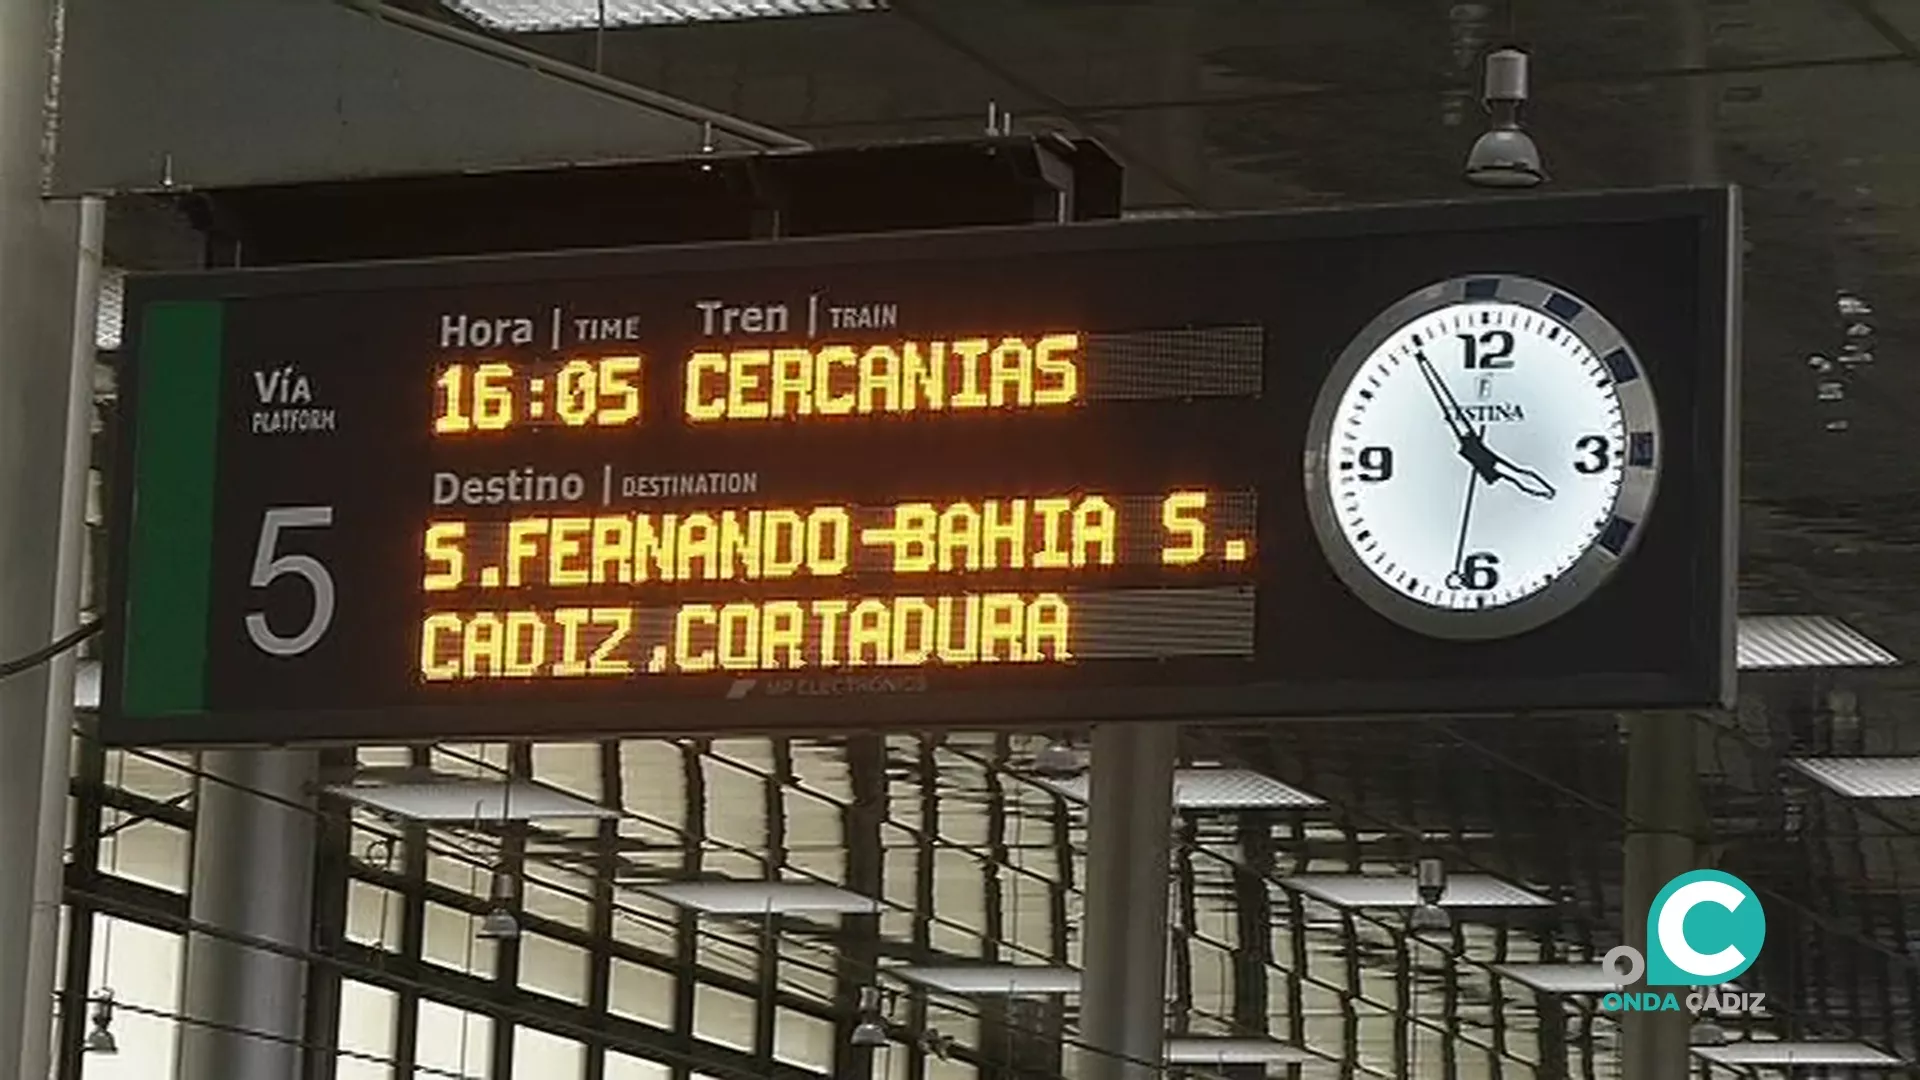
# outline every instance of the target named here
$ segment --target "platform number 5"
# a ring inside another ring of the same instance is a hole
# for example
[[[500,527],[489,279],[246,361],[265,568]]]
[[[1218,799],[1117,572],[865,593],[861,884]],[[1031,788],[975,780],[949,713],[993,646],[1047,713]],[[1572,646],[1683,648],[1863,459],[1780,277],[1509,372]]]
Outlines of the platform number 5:
[[[335,610],[335,584],[328,569],[317,558],[306,554],[276,554],[282,530],[328,527],[333,521],[332,506],[273,507],[264,511],[249,583],[257,589],[265,589],[282,576],[291,575],[304,579],[312,593],[312,610],[306,625],[290,637],[275,632],[263,611],[248,612],[244,620],[251,640],[263,652],[276,656],[297,656],[308,651],[327,633]]]

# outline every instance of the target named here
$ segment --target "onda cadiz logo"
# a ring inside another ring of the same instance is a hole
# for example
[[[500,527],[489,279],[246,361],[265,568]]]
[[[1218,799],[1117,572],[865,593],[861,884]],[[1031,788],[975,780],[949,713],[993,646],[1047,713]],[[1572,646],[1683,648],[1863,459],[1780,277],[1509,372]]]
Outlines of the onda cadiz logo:
[[[1757,1013],[1764,995],[1747,993],[1720,986],[1742,975],[1756,960],[1766,937],[1765,913],[1755,892],[1736,876],[1713,870],[1697,870],[1676,877],[1658,893],[1647,915],[1648,956],[1624,945],[1611,950],[1600,964],[1622,991],[1644,978],[1646,987],[1719,987],[1687,995],[1686,1007],[1691,1012]],[[1606,1010],[1679,1010],[1680,1003],[1673,994],[1623,992],[1606,995],[1601,1007]]]

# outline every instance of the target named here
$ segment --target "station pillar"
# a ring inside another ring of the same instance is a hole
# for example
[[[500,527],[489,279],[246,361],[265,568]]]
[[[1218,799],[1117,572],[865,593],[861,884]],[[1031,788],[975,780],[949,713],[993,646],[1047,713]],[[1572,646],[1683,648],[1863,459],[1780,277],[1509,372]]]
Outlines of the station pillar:
[[[45,107],[53,76],[56,4],[48,0],[20,0],[0,5],[0,661],[34,655],[77,628],[84,567],[84,505],[92,366],[94,289],[99,261],[100,206],[93,202],[53,202],[42,198],[45,155],[52,131]],[[0,1075],[35,1079],[49,1076],[72,724],[73,667],[70,653],[0,679],[0,1052]]]
[[[1627,812],[1622,921],[1623,940],[1647,956],[1646,919],[1655,897],[1669,880],[1698,867],[1697,835],[1701,825],[1694,722],[1686,716],[1643,714],[1627,718]],[[1683,1011],[1626,1012],[1621,1014],[1623,1051],[1622,1075],[1639,1080],[1688,1080],[1691,1067],[1691,1016]]]
[[[1164,722],[1096,725],[1093,732],[1090,772],[1085,932],[1081,945],[1082,975],[1079,1074],[1088,1080],[1151,1080],[1159,1074],[1164,1045],[1169,914],[1168,904],[1177,725]]]
[[[303,952],[310,949],[317,818],[313,810],[317,780],[317,755],[310,751],[235,750],[204,753],[198,791],[190,895],[190,917],[213,932],[193,931],[188,937],[183,974],[182,1013],[204,1023],[181,1025],[175,1075],[182,1077],[244,1077],[248,1080],[296,1080],[300,1075],[306,1011],[307,963],[301,957],[258,947],[259,941]]]

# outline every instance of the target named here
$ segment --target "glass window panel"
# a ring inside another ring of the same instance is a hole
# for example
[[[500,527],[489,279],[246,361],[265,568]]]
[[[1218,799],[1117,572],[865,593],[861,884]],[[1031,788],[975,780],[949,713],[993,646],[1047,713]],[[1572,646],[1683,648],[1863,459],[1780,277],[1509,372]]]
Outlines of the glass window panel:
[[[429,852],[427,856],[427,880],[431,883],[470,895],[486,896],[491,882],[491,870],[475,864],[485,861],[461,851],[457,856],[450,852],[444,838],[438,838],[433,842],[442,850]]]
[[[435,771],[452,775],[498,779],[504,775],[507,764],[507,744],[466,744],[446,743],[432,748],[430,765]]]
[[[1004,939],[1029,955],[1035,957],[1050,957],[1052,948],[1052,915],[1050,889],[1045,883],[1018,873],[1007,873],[1001,879],[1005,925],[1003,933]]]
[[[339,1054],[335,1074],[336,1080],[391,1080],[393,1073],[391,1061],[394,1050],[397,997],[393,992],[346,978],[341,985],[339,1029]]]
[[[591,904],[586,897],[591,884],[583,876],[550,867],[529,865],[523,887],[523,905],[528,912],[583,930],[590,929]]]
[[[776,1011],[774,1056],[778,1061],[823,1072],[831,1071],[834,1047],[834,1026],[828,1021],[785,1008]]]
[[[519,978],[523,988],[577,1003],[585,1003],[589,958],[585,950],[541,935],[524,934],[521,939]]]
[[[356,749],[356,761],[360,768],[380,768],[397,769],[410,767],[412,763],[412,748],[407,746],[361,746]]]
[[[789,865],[830,881],[843,880],[845,843],[841,807],[827,800],[789,787],[783,790],[786,837]]]
[[[620,744],[623,804],[630,812],[679,828],[685,823],[686,798],[681,747],[665,740],[625,740]]]
[[[908,1047],[903,1043],[890,1041],[886,1046],[878,1050],[874,1070],[876,1074],[885,1076],[892,1080],[915,1080],[912,1074],[912,1065],[913,1057]]]
[[[392,951],[399,950],[401,924],[403,915],[403,899],[393,891],[359,880],[350,880],[348,888],[346,935],[350,941]]]
[[[930,1055],[927,1060],[926,1075],[927,1080],[977,1080],[978,1072],[975,1066],[959,1060],[943,1059]]]
[[[492,941],[477,938],[480,917],[429,901],[425,906],[425,916],[422,958],[432,963],[485,978],[491,978],[495,969],[496,944]]]
[[[677,951],[677,910],[663,901],[635,892],[622,892],[616,896],[617,907],[613,914],[613,940],[667,957],[673,957]]]
[[[913,911],[890,907],[881,911],[879,935],[884,939],[893,942],[910,943],[914,932],[915,918]]]
[[[980,1022],[974,1011],[978,1006],[970,1003],[964,1005],[943,1000],[937,996],[931,996],[928,1003],[927,1026],[934,1028],[960,1045],[978,1047],[980,1036]]]
[[[1234,1000],[1231,957],[1224,949],[1200,939],[1189,937],[1187,941],[1191,967],[1192,994],[1194,1006],[1197,1010],[1217,1016],[1231,1014]]]
[[[934,894],[933,910],[946,924],[958,926],[977,933],[984,928],[984,877],[981,863],[965,852],[944,848],[935,851]]]
[[[697,951],[698,962],[704,967],[745,979],[758,978],[759,939],[761,931],[758,926],[734,924],[727,920],[703,919],[700,924]]]
[[[888,846],[883,854],[883,867],[884,899],[891,904],[911,909],[917,906],[918,887],[919,852],[914,846]]]
[[[766,780],[707,755],[702,760],[705,790],[707,834],[717,845],[754,852],[760,851],[766,847]]]
[[[143,751],[138,755],[118,750],[107,750],[104,774],[111,786],[158,801],[168,801],[192,794],[195,777],[176,766],[175,762],[188,760],[186,755],[161,755]]]
[[[712,742],[710,752],[716,756],[727,759],[762,775],[771,776],[774,770],[773,744],[771,738],[733,738],[717,739]]]
[[[538,782],[561,789],[593,802],[601,801],[603,791],[600,746],[589,743],[539,743],[532,747],[533,778]]]
[[[843,806],[851,802],[850,784],[845,758],[839,746],[799,741],[795,740],[791,749],[791,764],[798,785],[831,801]]]
[[[112,830],[100,844],[100,870],[178,893],[186,892],[189,873],[189,834],[184,830],[149,819],[137,819],[120,811],[108,809],[103,814],[103,826]]]
[[[428,1069],[437,1069],[460,1075],[483,1077],[488,1076],[494,1026],[490,1018],[423,998],[418,1007],[418,1044],[416,1050],[417,1064]]]
[[[782,959],[777,980],[782,988],[800,993],[823,1002],[832,1002],[836,988],[835,965],[836,959],[831,949],[824,946],[783,937],[778,945]]]
[[[95,997],[109,988],[118,1002],[170,1014],[178,1012],[182,940],[178,935],[108,916],[95,915],[89,997]],[[85,1080],[173,1080],[178,1027],[175,1020],[121,1010],[115,1014],[113,1029],[120,1052],[115,1056],[91,1055],[86,1059]]]
[[[938,825],[940,837],[950,843],[970,848],[984,847],[988,841],[988,822],[984,805],[980,802],[948,797],[941,800]],[[975,778],[970,775],[972,770],[968,768],[962,772],[968,782]],[[944,758],[943,769],[950,767],[946,764],[954,759]]]
[[[668,1080],[672,1072],[671,1068],[663,1063],[637,1057],[609,1050],[605,1059],[605,1080]]]
[[[754,1050],[755,1004],[752,999],[710,986],[700,985],[695,992],[694,1034],[698,1037],[714,1043],[750,1052]]]
[[[513,1080],[582,1080],[585,1064],[585,1048],[581,1043],[533,1028],[522,1026],[515,1030],[513,1053]]]
[[[384,819],[361,807],[354,807],[349,815],[352,823],[349,848],[352,857],[359,859],[372,867],[389,871],[398,871],[404,864],[405,842],[395,827]]]
[[[674,1004],[674,977],[665,971],[615,958],[610,963],[609,1011],[631,1019],[665,1028],[672,1025]]]
[[[726,848],[706,851],[702,859],[702,870],[708,875],[718,877],[750,880],[763,879],[767,873],[765,859],[759,850],[748,851]]]

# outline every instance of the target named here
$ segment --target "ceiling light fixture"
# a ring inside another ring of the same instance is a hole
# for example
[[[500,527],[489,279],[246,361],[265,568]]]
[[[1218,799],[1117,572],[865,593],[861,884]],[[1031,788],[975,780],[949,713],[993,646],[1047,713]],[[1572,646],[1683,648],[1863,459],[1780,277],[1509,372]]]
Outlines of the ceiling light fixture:
[[[708,914],[725,915],[819,914],[876,914],[882,909],[879,901],[844,889],[820,883],[767,881],[722,881],[717,880],[671,883],[645,887],[640,891],[678,905]]]
[[[885,10],[885,0],[441,0],[444,7],[491,30],[510,33],[528,33],[736,21]]]
[[[1538,992],[1554,994],[1602,994],[1614,992],[1620,988],[1617,981],[1597,962],[1580,963],[1496,964],[1493,970],[1502,976],[1512,979]]]
[[[1440,904],[1448,890],[1447,872],[1442,859],[1428,857],[1419,860],[1416,871],[1416,893],[1418,900],[1407,916],[1407,927],[1416,935],[1447,932],[1452,928],[1452,918]]]
[[[1790,766],[1844,797],[1860,799],[1903,799],[1920,798],[1920,757],[1833,757],[1788,759]]]
[[[1185,768],[1176,770],[1174,780],[1174,806],[1183,810],[1277,809],[1301,809],[1325,806],[1325,800],[1252,770],[1225,768]],[[1040,784],[1068,798],[1081,802],[1090,802],[1089,778],[1084,775],[1058,779],[1040,779]]]
[[[1734,1066],[1850,1066],[1857,1068],[1895,1068],[1907,1064],[1903,1059],[1860,1042],[1773,1041],[1769,1042],[1749,1041],[1713,1046],[1694,1046],[1693,1053],[1715,1064]]]
[[[1899,666],[1900,659],[1839,619],[1823,616],[1766,615],[1740,617],[1737,627],[1737,657],[1739,670],[1751,670]]]
[[[1269,1065],[1303,1064],[1317,1060],[1312,1053],[1300,1047],[1267,1039],[1224,1037],[1173,1037],[1166,1040],[1164,1046],[1165,1060],[1172,1065]]]
[[[516,884],[510,867],[504,861],[493,869],[489,891],[490,905],[475,935],[482,940],[507,941],[518,939],[522,930],[513,909],[517,896]]]
[[[996,965],[913,966],[890,969],[889,973],[901,979],[954,996],[1030,996],[1079,994],[1081,987],[1081,973],[1073,968],[1051,966],[1002,964]]]
[[[112,990],[103,988],[95,998],[91,1019],[91,1028],[84,1040],[83,1051],[103,1055],[116,1055],[118,1051],[117,1040],[111,1029],[114,1013],[114,994]]]
[[[1521,108],[1528,99],[1528,54],[1516,48],[1502,48],[1486,57],[1483,102],[1491,117],[1490,128],[1476,140],[1466,160],[1465,179],[1476,186],[1496,188],[1532,188],[1547,180],[1537,145],[1520,123]]]
[[[420,821],[472,822],[485,821],[606,818],[619,817],[619,812],[538,783],[520,780],[451,779],[424,783],[355,784],[330,786],[328,792],[390,815]]]
[[[1280,884],[1340,908],[1412,908],[1421,902],[1415,878],[1404,874],[1382,875],[1301,874],[1282,878]],[[1553,900],[1489,875],[1477,874],[1449,875],[1440,904],[1445,907],[1468,908],[1529,907],[1552,906]]]

